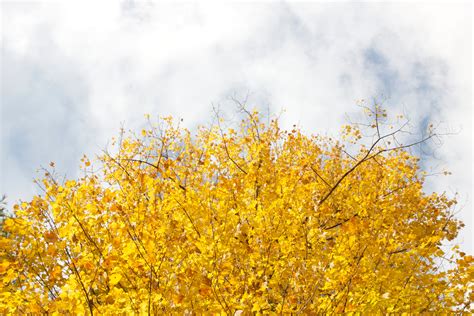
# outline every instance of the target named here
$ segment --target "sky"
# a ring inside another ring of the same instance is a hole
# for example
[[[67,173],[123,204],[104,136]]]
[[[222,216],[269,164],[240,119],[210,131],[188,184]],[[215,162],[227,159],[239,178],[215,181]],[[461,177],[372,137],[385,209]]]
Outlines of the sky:
[[[276,113],[286,110],[281,118],[285,126],[296,124],[309,133],[337,136],[341,125],[347,123],[347,117],[356,117],[361,110],[356,105],[358,100],[378,100],[391,113],[408,115],[416,133],[430,122],[439,123],[449,135],[430,147],[429,154],[423,154],[422,167],[429,171],[450,170],[450,177],[428,177],[425,190],[459,195],[458,215],[467,225],[458,240],[464,250],[474,253],[473,183],[472,76],[472,5],[468,2],[443,3],[389,2],[236,2],[165,3],[128,1],[110,2],[1,2],[1,44],[0,193],[7,194],[10,205],[21,199],[27,200],[39,192],[32,181],[39,167],[54,161],[58,172],[71,179],[79,175],[79,161],[83,154],[98,155],[123,124],[126,128],[138,129],[145,123],[144,114],[180,117],[187,128],[209,123],[215,104],[230,114],[236,107],[228,98],[234,96],[241,99],[249,94],[248,105]]]

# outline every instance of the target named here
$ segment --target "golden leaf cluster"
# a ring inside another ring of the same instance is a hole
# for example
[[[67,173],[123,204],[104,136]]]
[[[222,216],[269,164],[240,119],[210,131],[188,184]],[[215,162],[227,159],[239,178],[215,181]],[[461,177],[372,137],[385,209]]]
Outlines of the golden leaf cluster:
[[[370,148],[362,145],[355,154],[348,155],[341,144],[326,137],[307,136],[296,127],[289,131],[281,130],[277,119],[263,123],[258,112],[247,112],[248,116],[235,128],[200,127],[194,135],[168,118],[137,135],[121,136],[115,143],[117,150],[113,153],[105,152],[92,165],[88,157],[83,158],[84,178],[60,182],[50,171],[41,182],[45,193],[14,207],[14,215],[5,220],[2,227],[0,276],[1,280],[0,313],[91,314],[223,313],[227,314],[306,313],[325,314],[358,312],[373,313],[397,313],[469,311],[472,299],[473,258],[457,249],[447,249],[443,245],[455,238],[462,224],[453,217],[454,200],[442,194],[426,194],[423,190],[424,177],[418,166],[418,159],[401,147],[388,150],[379,142]],[[346,137],[359,141],[362,132],[355,126],[344,127]]]

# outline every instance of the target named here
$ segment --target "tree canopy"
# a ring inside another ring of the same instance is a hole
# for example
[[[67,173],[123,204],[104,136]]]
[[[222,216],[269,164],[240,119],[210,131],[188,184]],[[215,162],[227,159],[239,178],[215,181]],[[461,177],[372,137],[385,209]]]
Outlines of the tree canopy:
[[[377,107],[366,110],[368,123],[343,126],[342,140],[305,134],[297,126],[287,131],[281,128],[276,117],[265,122],[258,112],[244,110],[244,119],[232,128],[220,120],[211,126],[201,127],[193,134],[171,118],[164,118],[139,134],[123,133],[113,141],[114,152],[105,151],[93,161],[83,157],[83,177],[62,181],[55,175],[53,163],[39,183],[45,193],[14,206],[14,214],[4,221],[1,242],[1,294],[0,313],[107,314],[122,312],[142,314],[223,312],[228,314],[257,313],[428,312],[471,311],[473,270],[472,259],[450,243],[457,235],[462,223],[454,217],[456,201],[442,193],[426,194],[423,189],[425,175],[419,166],[419,159],[408,150],[414,143],[403,145],[396,140],[404,125],[392,128],[381,125],[387,113]],[[368,132],[372,138],[368,145],[360,141]],[[435,135],[431,129],[420,142],[426,141]]]

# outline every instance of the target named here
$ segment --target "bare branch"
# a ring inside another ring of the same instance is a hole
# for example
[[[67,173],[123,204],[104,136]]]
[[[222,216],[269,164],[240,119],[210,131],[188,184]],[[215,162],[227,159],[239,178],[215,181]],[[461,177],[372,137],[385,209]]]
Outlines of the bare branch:
[[[228,158],[239,170],[245,174],[247,174],[247,171],[244,170],[231,156],[228,149],[226,140],[225,139],[223,131],[221,127],[219,119],[219,115],[215,107],[213,107],[213,109],[217,118],[218,127],[221,135],[222,140],[224,145],[224,149]]]

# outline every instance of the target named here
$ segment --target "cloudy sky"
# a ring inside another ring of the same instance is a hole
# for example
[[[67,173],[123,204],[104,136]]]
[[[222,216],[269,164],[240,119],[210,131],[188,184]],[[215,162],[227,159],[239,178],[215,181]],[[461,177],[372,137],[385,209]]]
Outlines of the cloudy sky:
[[[153,2],[120,1],[112,2],[61,4],[57,2],[2,2],[0,154],[0,193],[6,193],[10,203],[31,197],[37,191],[32,182],[39,167],[55,161],[59,172],[70,177],[77,177],[79,161],[83,153],[93,156],[106,146],[108,140],[118,132],[121,123],[130,128],[139,128],[144,122],[144,113],[182,117],[187,127],[209,122],[213,104],[220,104],[222,108],[236,108],[227,99],[232,96],[242,97],[250,91],[250,104],[277,113],[284,109],[283,124],[298,124],[309,133],[336,135],[347,114],[351,116],[358,112],[356,100],[378,98],[393,113],[405,112],[411,119],[415,130],[428,122],[441,123],[445,131],[454,133],[432,148],[422,164],[427,168],[448,169],[454,174],[449,177],[429,177],[426,189],[459,194],[459,216],[468,226],[459,240],[468,251],[474,253],[473,241],[468,236],[474,232],[472,169],[472,6],[466,2],[454,4],[376,3],[324,3],[249,2],[226,5],[218,3],[157,4]]]

